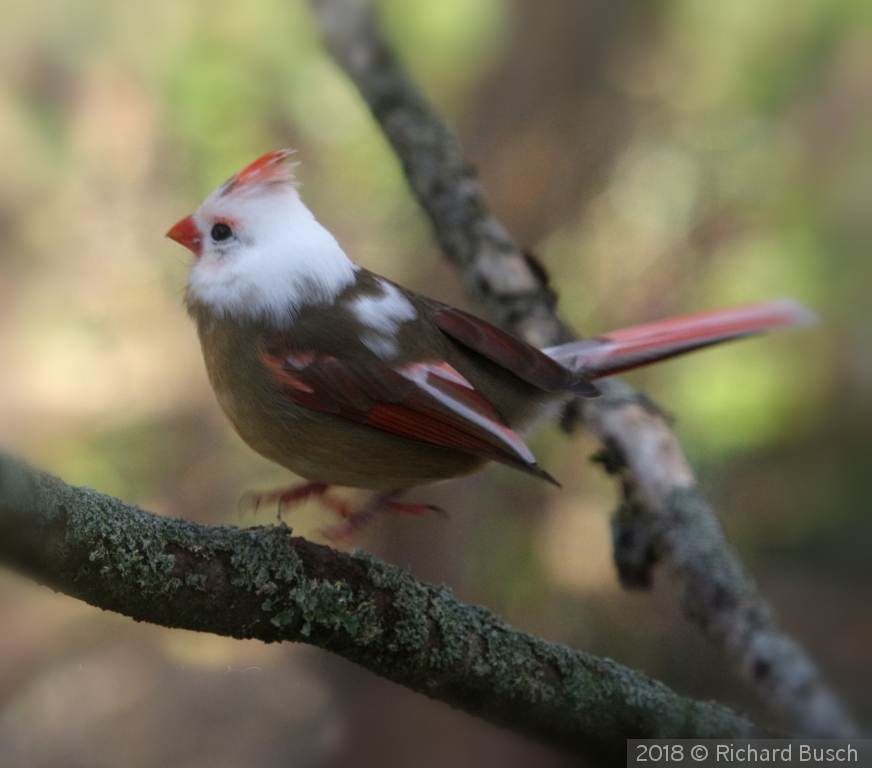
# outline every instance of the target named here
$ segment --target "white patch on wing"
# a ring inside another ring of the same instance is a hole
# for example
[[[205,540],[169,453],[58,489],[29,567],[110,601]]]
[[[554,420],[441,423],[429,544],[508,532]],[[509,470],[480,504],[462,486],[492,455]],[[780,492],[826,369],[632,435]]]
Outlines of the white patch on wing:
[[[350,307],[355,316],[367,329],[362,335],[361,339],[365,345],[383,360],[394,359],[400,351],[396,341],[396,334],[402,322],[413,319],[417,316],[417,311],[410,301],[392,284],[385,280],[379,278],[378,283],[381,293],[376,295],[364,295],[357,298],[352,302]]]
[[[414,365],[424,368],[431,374],[467,388],[474,391],[472,384],[455,369],[444,361],[443,363],[419,363]]]
[[[427,378],[431,375],[437,375],[450,380],[454,378],[436,370],[437,365],[426,363],[416,363],[398,371],[402,375],[464,419],[483,428],[495,436],[528,464],[535,465],[537,460],[524,442],[513,430],[498,423],[453,398],[449,394],[430,384]],[[446,364],[443,365],[472,389],[468,381],[458,372]]]
[[[391,335],[395,334],[401,322],[414,318],[418,314],[409,300],[392,284],[385,280],[379,279],[378,283],[382,293],[378,295],[368,295],[360,296],[352,302],[352,309],[359,321],[373,330],[385,335]]]
[[[374,333],[364,333],[361,337],[362,343],[382,360],[390,360],[395,358],[399,353],[399,347],[395,341],[384,336]]]
[[[203,251],[192,266],[188,281],[188,299],[205,303],[215,314],[257,318],[280,324],[289,321],[303,305],[329,303],[354,280],[358,267],[350,261],[335,239],[315,218],[301,200],[292,184],[235,190],[224,195],[220,187],[208,197],[192,217],[203,235]],[[234,234],[232,239],[217,243],[209,235],[216,219],[229,222]]]

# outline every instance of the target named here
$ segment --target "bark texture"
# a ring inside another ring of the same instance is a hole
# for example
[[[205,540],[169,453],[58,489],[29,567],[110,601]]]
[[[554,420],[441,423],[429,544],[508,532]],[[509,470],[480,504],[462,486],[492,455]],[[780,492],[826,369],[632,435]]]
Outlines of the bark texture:
[[[627,738],[680,737],[751,737],[760,733],[754,725],[723,707],[679,697],[664,685],[612,662],[538,639],[505,625],[489,609],[460,603],[447,588],[420,583],[403,570],[359,552],[348,554],[294,536],[286,525],[250,528],[208,526],[152,514],[87,488],[76,488],[0,453],[0,561],[61,592],[140,621],[240,638],[305,642],[335,653],[395,682],[507,728],[603,764],[622,762]]]

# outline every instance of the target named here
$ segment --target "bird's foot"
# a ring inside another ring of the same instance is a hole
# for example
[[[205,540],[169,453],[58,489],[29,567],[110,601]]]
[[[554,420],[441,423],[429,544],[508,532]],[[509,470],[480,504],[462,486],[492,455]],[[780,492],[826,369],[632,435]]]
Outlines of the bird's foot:
[[[322,534],[329,540],[349,543],[369,524],[376,515],[382,512],[389,512],[411,514],[420,516],[430,512],[436,512],[442,515],[447,516],[444,510],[435,505],[395,501],[395,497],[401,493],[402,489],[383,494],[377,495],[363,510],[354,510],[348,507],[343,510],[334,507],[340,514],[342,522],[338,525],[322,530]]]
[[[327,495],[329,485],[323,483],[309,482],[286,489],[276,491],[250,495],[247,499],[253,507],[255,512],[263,505],[277,503],[278,507],[278,517],[281,522],[283,512],[295,505],[306,501],[312,498],[318,498],[327,506],[333,509],[344,518],[354,513],[345,501]]]

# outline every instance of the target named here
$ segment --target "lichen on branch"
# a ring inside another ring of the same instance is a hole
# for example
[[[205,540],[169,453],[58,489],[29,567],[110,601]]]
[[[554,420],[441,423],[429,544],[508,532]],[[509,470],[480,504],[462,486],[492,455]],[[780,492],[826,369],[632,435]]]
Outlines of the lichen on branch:
[[[513,630],[486,608],[461,604],[447,588],[418,582],[408,573],[359,551],[348,554],[294,536],[284,525],[241,529],[231,526],[209,526],[153,514],[87,488],[76,488],[0,453],[0,561],[57,590],[101,608],[155,624],[241,638],[305,642],[336,653],[406,687],[533,738],[599,761],[615,761],[623,755],[627,737],[748,737],[759,733],[752,723],[719,706],[682,698],[660,683],[617,664]]]

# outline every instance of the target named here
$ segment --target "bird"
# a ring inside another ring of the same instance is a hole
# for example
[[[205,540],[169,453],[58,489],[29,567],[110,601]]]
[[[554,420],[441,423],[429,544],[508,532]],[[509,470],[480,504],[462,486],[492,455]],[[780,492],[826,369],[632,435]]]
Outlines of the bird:
[[[211,193],[195,212],[170,227],[167,236],[194,253],[185,291],[185,304],[196,325],[209,380],[221,407],[238,434],[253,450],[305,480],[301,485],[255,497],[255,503],[278,501],[279,511],[310,497],[320,497],[346,520],[346,532],[360,529],[375,513],[386,510],[420,514],[434,507],[397,500],[408,489],[470,474],[495,461],[559,486],[539,463],[523,439],[545,420],[556,417],[569,397],[598,397],[597,379],[725,341],[808,323],[814,316],[798,302],[783,299],[670,318],[540,350],[474,315],[409,290],[352,262],[332,235],[301,200],[289,149],[264,154]],[[366,508],[357,511],[326,492],[335,485],[375,491]]]

